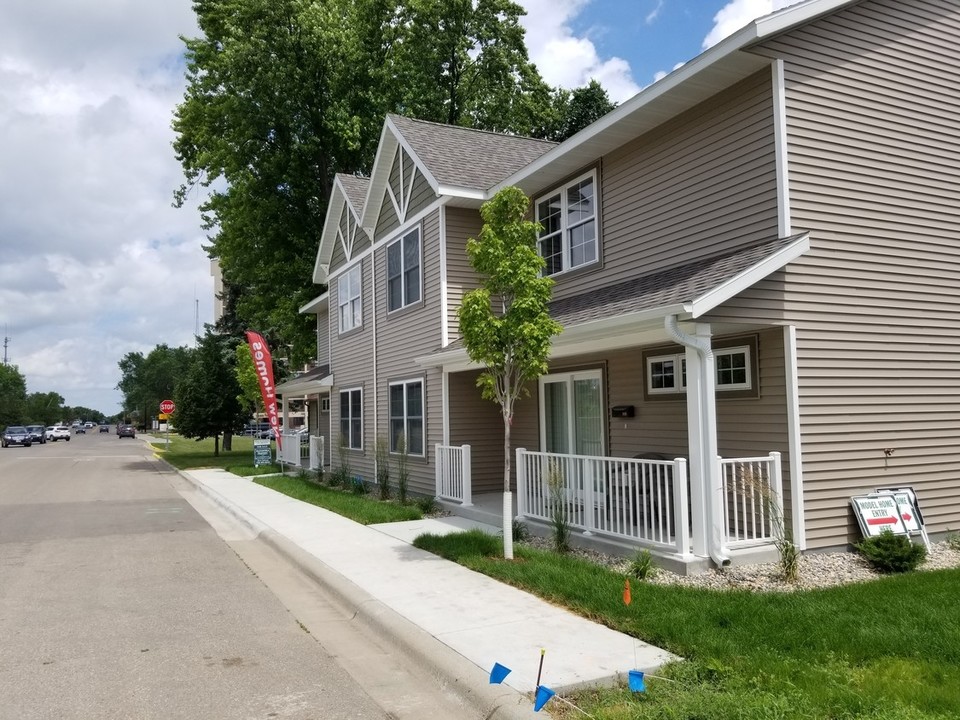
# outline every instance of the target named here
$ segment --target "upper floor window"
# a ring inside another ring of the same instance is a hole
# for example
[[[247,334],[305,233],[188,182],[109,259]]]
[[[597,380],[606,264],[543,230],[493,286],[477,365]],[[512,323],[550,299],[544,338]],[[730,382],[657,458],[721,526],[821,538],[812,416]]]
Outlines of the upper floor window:
[[[544,275],[553,275],[598,261],[597,223],[596,218],[596,175],[592,171],[563,187],[536,200],[536,219],[542,227],[539,235],[538,248],[546,263],[543,271]]]
[[[424,455],[424,400],[422,379],[402,382],[390,383],[389,390],[390,452],[401,452],[405,451],[411,455]]]
[[[420,301],[421,297],[421,269],[420,230],[419,225],[387,246],[387,271],[388,311],[394,311]]]
[[[361,264],[358,263],[340,276],[338,282],[339,332],[343,333],[356,328],[362,324],[362,285]]]

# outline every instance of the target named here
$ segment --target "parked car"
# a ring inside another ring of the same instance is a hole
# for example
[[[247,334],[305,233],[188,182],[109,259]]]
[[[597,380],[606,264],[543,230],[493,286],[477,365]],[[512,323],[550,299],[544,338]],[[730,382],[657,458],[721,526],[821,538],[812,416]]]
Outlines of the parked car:
[[[9,426],[4,431],[2,439],[2,447],[6,448],[12,445],[21,445],[27,447],[32,446],[32,440],[30,434],[24,426]]]
[[[42,425],[34,424],[26,426],[27,431],[31,437],[31,442],[46,444],[46,428]]]
[[[46,439],[55,442],[62,439],[63,440],[69,441],[71,437],[70,429],[65,426],[54,425],[56,426],[49,426],[46,430]]]
[[[136,431],[133,425],[125,424],[119,426],[117,432],[118,437],[122,438],[126,437],[135,438],[136,434]]]

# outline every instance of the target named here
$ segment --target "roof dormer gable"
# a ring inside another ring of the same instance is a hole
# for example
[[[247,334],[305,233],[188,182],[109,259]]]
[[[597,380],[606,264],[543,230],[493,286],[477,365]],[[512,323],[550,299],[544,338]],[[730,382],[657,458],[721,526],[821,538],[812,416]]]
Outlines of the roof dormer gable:
[[[328,206],[313,274],[314,283],[325,284],[331,268],[349,261],[358,254],[370,247],[371,241],[370,235],[364,231],[360,221],[362,215],[363,205],[370,179],[352,175],[340,174],[335,176],[333,188]]]

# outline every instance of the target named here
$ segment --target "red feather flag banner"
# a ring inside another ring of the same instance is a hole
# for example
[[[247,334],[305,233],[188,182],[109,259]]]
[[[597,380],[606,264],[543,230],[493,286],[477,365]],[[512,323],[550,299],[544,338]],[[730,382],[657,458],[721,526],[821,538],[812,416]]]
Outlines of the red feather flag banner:
[[[276,397],[271,354],[268,345],[261,335],[253,331],[247,331],[245,333],[255,370],[258,377],[264,406],[268,421],[276,439],[278,448],[282,447],[279,418],[276,403]]]
[[[625,605],[630,605],[632,601],[631,595],[631,591],[629,579],[625,579],[625,583],[623,593],[623,601]]]

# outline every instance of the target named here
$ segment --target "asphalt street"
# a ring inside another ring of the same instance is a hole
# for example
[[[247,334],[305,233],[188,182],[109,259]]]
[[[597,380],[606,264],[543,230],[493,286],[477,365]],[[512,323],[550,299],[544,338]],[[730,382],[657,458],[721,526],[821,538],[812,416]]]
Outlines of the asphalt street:
[[[472,715],[393,653],[390,648],[352,625],[318,588],[207,502],[178,475],[156,460],[145,442],[95,432],[59,442],[0,450],[0,720],[134,718],[296,718],[466,718]]]

